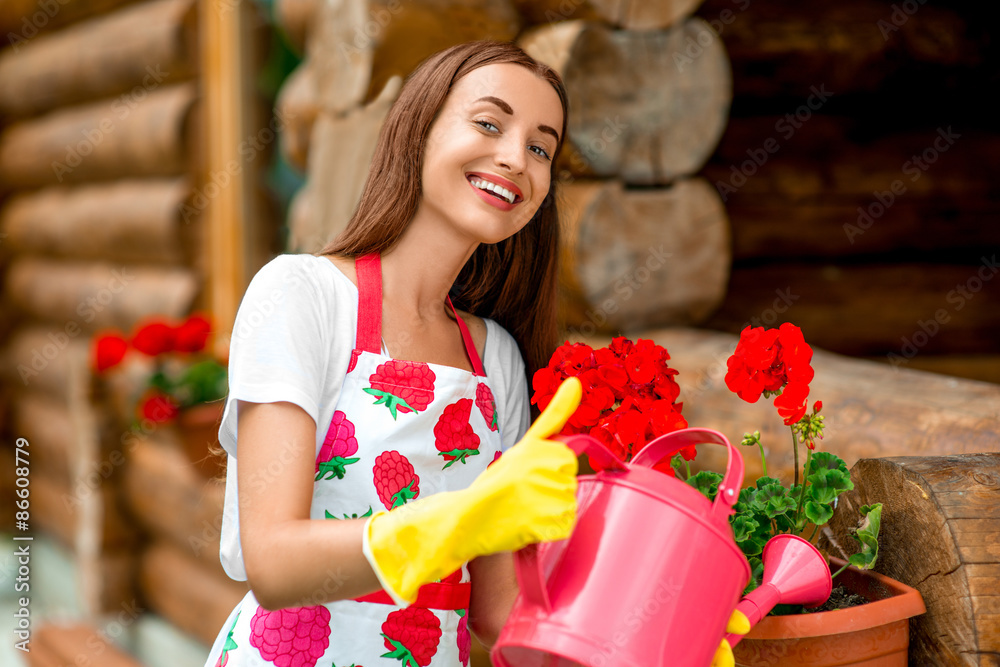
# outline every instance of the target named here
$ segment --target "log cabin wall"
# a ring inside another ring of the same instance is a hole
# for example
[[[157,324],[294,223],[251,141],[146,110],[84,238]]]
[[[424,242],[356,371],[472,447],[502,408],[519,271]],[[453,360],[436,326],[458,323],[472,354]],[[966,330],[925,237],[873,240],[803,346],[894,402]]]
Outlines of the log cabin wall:
[[[124,449],[123,426],[93,390],[89,347],[92,334],[108,327],[126,330],[148,314],[178,318],[193,308],[200,283],[194,260],[197,229],[183,224],[179,211],[192,189],[197,135],[198,63],[195,0],[159,0],[143,3],[73,2],[50,18],[43,3],[23,3],[4,12],[4,34],[19,36],[0,51],[0,108],[4,125],[0,140],[0,181],[4,185],[0,225],[3,241],[5,325],[4,381],[11,402],[5,431],[31,442],[30,531],[53,537],[72,555],[77,590],[70,593],[87,616],[118,609],[134,598],[137,535],[117,498]]]
[[[159,567],[168,552],[193,582],[200,577],[230,584],[216,556],[199,561],[201,551],[181,537],[170,552],[169,534],[149,529],[141,512],[128,502],[125,471],[141,470],[141,453],[155,444],[180,451],[173,433],[134,425],[134,395],[144,364],[130,364],[116,383],[105,383],[93,376],[90,347],[93,334],[109,328],[127,332],[148,315],[176,320],[195,310],[235,312],[235,303],[220,305],[207,289],[220,283],[212,261],[227,238],[217,236],[215,250],[208,247],[207,213],[243,173],[254,183],[271,148],[253,141],[253,158],[242,150],[259,135],[248,129],[243,144],[231,146],[241,159],[235,172],[209,171],[208,131],[226,131],[206,115],[204,17],[208,3],[197,0],[63,0],[57,3],[17,0],[0,9],[0,151],[0,277],[4,315],[0,329],[3,369],[0,411],[4,456],[14,460],[10,445],[19,436],[31,442],[30,532],[56,541],[72,557],[73,587],[64,594],[88,620],[120,612],[131,603],[161,613],[177,598],[157,594],[169,579]],[[250,276],[277,251],[277,219],[268,224],[265,196],[258,188],[248,194],[241,225],[244,269]],[[256,38],[261,34],[252,12],[240,10],[242,35]],[[253,42],[237,57],[259,69],[259,47]],[[216,489],[204,480],[192,490],[197,504]],[[4,465],[4,503],[14,489],[12,468]],[[227,290],[241,296],[249,276],[234,276]],[[252,94],[245,110],[251,129],[267,123],[254,116]],[[3,517],[5,530],[16,530],[9,516]],[[160,512],[175,511],[169,502]]]
[[[724,302],[704,326],[736,334],[746,323],[774,326],[788,320],[801,326],[808,342],[834,352],[875,359],[897,368],[923,369],[1000,383],[1000,289],[996,253],[1000,246],[1000,191],[994,178],[1000,163],[1000,134],[986,94],[997,86],[999,57],[988,31],[996,16],[993,7],[964,1],[940,5],[873,1],[796,3],[788,1],[708,0],[697,13],[718,29],[733,64],[734,99],[729,124],[704,173],[722,195],[732,224],[734,266]],[[688,56],[697,58],[697,44]]]

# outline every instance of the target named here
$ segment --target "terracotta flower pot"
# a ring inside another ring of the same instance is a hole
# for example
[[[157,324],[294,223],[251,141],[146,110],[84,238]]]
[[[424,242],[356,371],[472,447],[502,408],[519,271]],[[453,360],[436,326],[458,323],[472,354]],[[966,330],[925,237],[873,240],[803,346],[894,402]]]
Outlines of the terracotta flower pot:
[[[179,414],[176,422],[185,454],[192,466],[207,478],[217,477],[225,474],[225,458],[211,451],[218,447],[218,432],[224,408],[223,400],[198,405],[182,410]]]
[[[907,666],[909,638],[909,619],[927,611],[918,591],[881,574],[858,570],[852,567],[839,574],[834,583],[871,600],[868,604],[840,610],[787,616],[769,616],[761,620],[734,649],[736,664],[746,667],[768,665],[808,665],[812,666],[861,665],[872,667]],[[844,565],[844,561],[830,557],[831,570],[835,572]]]

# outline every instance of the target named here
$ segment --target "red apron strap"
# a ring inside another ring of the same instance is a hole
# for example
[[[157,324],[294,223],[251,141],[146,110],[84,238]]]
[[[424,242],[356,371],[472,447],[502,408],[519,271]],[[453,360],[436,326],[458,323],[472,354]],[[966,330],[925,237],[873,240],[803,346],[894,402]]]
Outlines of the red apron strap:
[[[428,583],[418,589],[418,596],[412,607],[440,610],[459,610],[468,609],[471,597],[471,583],[457,583]],[[374,593],[353,599],[356,601],[395,605],[395,603],[386,591],[381,590]]]
[[[467,354],[472,364],[474,370],[474,374],[481,377],[486,377],[486,373],[467,326],[457,312],[449,296],[447,296],[447,301],[453,312],[461,333]]]
[[[355,261],[359,294],[359,302],[356,349],[377,354],[381,353],[382,288],[380,255],[376,252],[368,255],[357,257]]]

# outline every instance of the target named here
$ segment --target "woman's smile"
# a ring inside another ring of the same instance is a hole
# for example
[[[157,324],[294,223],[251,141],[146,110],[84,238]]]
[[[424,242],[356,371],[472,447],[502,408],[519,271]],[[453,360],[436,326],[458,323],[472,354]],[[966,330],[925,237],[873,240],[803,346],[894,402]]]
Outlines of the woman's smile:
[[[505,211],[511,210],[524,199],[520,189],[512,182],[495,175],[473,172],[466,175],[467,179],[477,195],[489,204]]]

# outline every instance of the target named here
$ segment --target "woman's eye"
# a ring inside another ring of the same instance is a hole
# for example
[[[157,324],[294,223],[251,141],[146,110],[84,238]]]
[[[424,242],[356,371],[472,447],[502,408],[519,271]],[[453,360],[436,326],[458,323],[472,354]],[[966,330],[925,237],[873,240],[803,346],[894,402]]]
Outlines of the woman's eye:
[[[498,131],[498,128],[492,123],[488,121],[482,120],[477,120],[476,123],[485,129],[489,131],[494,132]]]
[[[539,155],[546,159],[551,159],[551,157],[546,150],[541,147],[537,146],[530,146],[529,149],[535,152]]]

